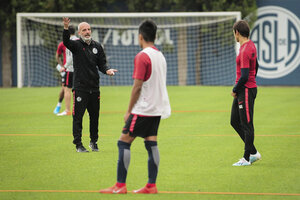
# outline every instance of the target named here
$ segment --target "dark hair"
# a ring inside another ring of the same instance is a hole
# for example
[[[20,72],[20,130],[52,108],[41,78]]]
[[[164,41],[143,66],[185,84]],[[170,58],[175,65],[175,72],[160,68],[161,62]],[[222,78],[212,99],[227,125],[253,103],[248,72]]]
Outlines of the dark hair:
[[[75,30],[74,26],[70,25],[68,28],[70,35],[74,35],[75,34]]]
[[[233,29],[236,34],[236,30],[237,31],[239,32],[241,36],[246,37],[248,38],[250,33],[250,29],[248,24],[247,22],[243,20],[241,20],[237,21],[233,26]]]
[[[148,19],[148,20],[143,21],[139,27],[139,34],[141,34],[142,35],[144,40],[147,42],[154,42],[154,41],[156,37],[157,26],[156,25],[153,21]]]

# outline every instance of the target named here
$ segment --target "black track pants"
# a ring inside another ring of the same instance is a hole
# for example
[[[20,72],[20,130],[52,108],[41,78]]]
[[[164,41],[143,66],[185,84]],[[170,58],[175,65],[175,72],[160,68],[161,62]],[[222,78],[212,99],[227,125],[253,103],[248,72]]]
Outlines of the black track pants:
[[[244,156],[248,161],[250,154],[254,154],[256,153],[256,149],[254,145],[254,129],[253,120],[254,104],[257,93],[257,88],[246,88],[242,90],[237,94],[237,98],[234,98],[232,106],[231,115],[231,124],[232,126],[236,131],[244,142],[245,144],[245,149]]]
[[[86,109],[88,110],[90,121],[90,136],[91,142],[97,142],[98,138],[98,127],[99,121],[100,99],[100,92],[87,92],[75,90],[73,92],[73,136],[74,138],[73,143],[77,146],[83,145],[82,144],[81,140],[82,134],[82,120]]]

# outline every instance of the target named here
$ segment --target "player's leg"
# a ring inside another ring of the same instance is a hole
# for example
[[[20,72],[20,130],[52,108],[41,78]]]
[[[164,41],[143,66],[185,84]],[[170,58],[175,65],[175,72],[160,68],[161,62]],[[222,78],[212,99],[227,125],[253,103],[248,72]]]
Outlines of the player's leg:
[[[242,125],[242,127],[245,133],[245,147],[244,158],[248,161],[249,161],[251,152],[252,153],[256,153],[256,149],[253,143],[254,143],[254,135],[253,116],[253,109],[255,96],[253,96],[251,91],[252,89],[245,88],[243,108],[239,109],[240,113],[240,117]]]
[[[135,193],[146,193],[150,194],[157,193],[156,180],[158,172],[159,164],[160,160],[160,156],[157,143],[157,133],[160,121],[160,117],[146,117],[144,118],[145,122],[144,129],[146,135],[144,143],[145,143],[145,147],[148,153],[148,181],[145,187],[132,191]]]
[[[54,114],[58,114],[61,108],[61,105],[64,98],[64,88],[63,83],[60,91],[59,94],[59,99],[57,104],[53,112]]]
[[[61,113],[57,114],[58,116],[62,116],[71,115],[71,94],[73,79],[73,72],[66,72],[66,78],[64,90],[65,106],[65,110]]]
[[[59,95],[59,103],[63,103],[62,102],[64,98],[64,85],[62,85]]]
[[[136,115],[131,114],[125,123],[125,125],[123,128],[122,133],[118,141],[119,157],[118,162],[117,179],[118,183],[125,183],[126,181],[127,173],[130,161],[130,154],[131,156],[130,150],[131,144],[135,139],[137,135],[134,135],[134,130],[135,132],[136,125],[139,121],[138,116]]]
[[[146,137],[144,143],[145,143],[145,147],[148,153],[148,184],[155,184],[156,182],[156,181],[158,170],[160,159],[159,151],[158,149],[157,142],[157,138],[156,136]]]
[[[115,193],[122,194],[127,193],[126,182],[127,174],[130,162],[131,153],[130,150],[131,143],[135,140],[135,136],[134,136],[129,133],[130,129],[130,127],[133,129],[137,119],[133,117],[136,116],[137,118],[137,115],[130,115],[124,127],[121,135],[119,139],[117,144],[118,146],[119,154],[117,166],[117,183],[113,186],[109,188],[100,190],[99,192],[102,193]]]
[[[64,97],[64,90],[65,82],[66,78],[65,80],[66,73],[64,72],[62,72],[61,75],[62,85],[59,95],[59,99],[58,103],[53,112],[54,114],[58,114],[60,110],[62,101],[63,101]]]
[[[235,115],[240,117],[239,118],[234,120],[239,120],[239,124],[240,123],[238,127],[240,133],[239,134],[240,136],[243,140],[245,144],[244,156],[237,162],[232,165],[235,166],[244,166],[251,165],[250,161],[249,163],[250,155],[250,151],[248,146],[251,137],[249,137],[250,133],[249,127],[247,125],[246,127],[247,120],[245,103],[246,99],[245,98],[245,90],[241,90],[240,92],[239,90],[236,100],[237,108],[237,112],[236,110],[234,111],[239,113]],[[247,146],[246,144],[247,141]]]
[[[90,147],[92,151],[99,151],[97,143],[98,139],[98,131],[99,119],[100,101],[100,92],[94,92],[91,94],[89,94],[89,99],[87,107],[88,113],[89,113],[90,125],[89,130],[90,128],[90,143],[89,147]]]
[[[130,162],[131,157],[131,153],[130,148],[132,143],[135,139],[135,137],[131,135],[130,134],[128,128],[125,127],[130,127],[129,124],[133,124],[135,123],[133,120],[133,115],[131,115],[127,121],[120,137],[117,144],[119,152],[118,162],[117,167],[117,181],[116,186],[119,187],[126,187],[126,182],[127,174]]]
[[[250,153],[256,151],[254,144],[253,145],[254,139],[254,135],[253,118],[250,114],[250,110],[254,108],[253,107],[251,108],[249,104],[249,90],[250,89],[246,88],[245,89],[239,92],[238,97],[239,109],[239,113],[241,125],[241,127],[245,135],[244,137],[245,137],[244,141],[245,145],[243,158],[238,161],[238,162],[233,165],[235,166],[239,166],[250,165]],[[251,97],[250,100],[251,102]]]
[[[235,98],[233,100],[231,112],[231,125],[239,135],[244,142],[245,136],[245,135],[241,126],[240,118],[239,113],[239,107],[238,100],[239,99]]]
[[[156,180],[158,172],[159,164],[160,160],[160,156],[157,144],[157,138],[156,136],[153,136],[145,138],[145,147],[148,153],[148,181],[145,187],[142,188],[137,190],[134,190],[133,193],[137,193],[150,194],[158,193],[156,185]]]
[[[66,109],[65,107],[66,115],[70,115],[71,113],[71,92],[73,84],[73,72],[65,72],[67,73],[66,77],[65,92],[65,101]]]
[[[62,112],[57,114],[57,116],[66,116],[71,115],[70,105],[71,103],[71,88],[68,88],[66,85],[64,88],[64,92],[65,106],[65,110]]]
[[[71,115],[71,91],[72,89],[68,87],[65,87],[65,101],[66,107],[65,112],[66,110],[67,115]]]
[[[74,138],[73,142],[76,146],[77,152],[88,152],[84,147],[81,140],[82,134],[82,120],[88,101],[88,95],[90,95],[86,92],[78,91],[79,90],[74,90],[73,93],[73,136]]]
[[[248,89],[248,98],[249,114],[251,123],[250,124],[252,132],[253,142],[251,146],[250,155],[250,162],[252,163],[256,161],[261,159],[261,155],[257,150],[254,144],[254,136],[255,138],[254,129],[254,110],[254,105],[257,93],[257,88],[250,88],[252,89]]]
[[[130,162],[131,155],[131,151],[130,150],[131,144],[135,139],[135,137],[129,136],[131,135],[127,132],[128,133],[122,133],[119,139],[117,144],[119,152],[119,155],[117,167],[117,183],[121,183],[121,185],[125,184],[126,182],[127,174]]]

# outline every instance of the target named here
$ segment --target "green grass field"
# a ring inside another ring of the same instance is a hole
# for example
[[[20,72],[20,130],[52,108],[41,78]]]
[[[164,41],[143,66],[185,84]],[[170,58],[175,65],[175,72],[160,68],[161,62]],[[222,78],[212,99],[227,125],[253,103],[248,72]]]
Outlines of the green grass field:
[[[172,116],[168,119],[161,121],[159,132],[159,147],[161,159],[157,183],[158,188],[161,193],[156,195],[138,195],[130,193],[126,195],[108,195],[96,193],[100,189],[112,186],[116,181],[116,167],[118,156],[117,142],[123,126],[123,116],[127,108],[131,87],[101,87],[100,139],[100,152],[92,152],[84,154],[76,153],[72,140],[72,116],[57,117],[52,112],[57,102],[59,88],[46,88],[0,89],[0,200],[20,199],[24,200],[43,199],[63,200],[68,199],[77,200],[102,199],[165,199],[180,200],[185,199],[216,200],[249,199],[266,200],[289,199],[294,200],[300,198],[300,87],[259,87],[256,101],[254,118],[256,135],[255,142],[256,146],[262,155],[262,160],[248,167],[232,167],[231,165],[243,156],[243,143],[231,127],[229,122],[232,99],[230,95],[231,87],[185,87],[173,86],[168,88],[172,109]],[[127,187],[129,191],[140,188],[146,184],[147,178],[147,154],[142,139],[138,138],[132,146],[131,159],[127,181]],[[85,115],[84,119],[83,142],[87,148],[89,141],[89,117]]]

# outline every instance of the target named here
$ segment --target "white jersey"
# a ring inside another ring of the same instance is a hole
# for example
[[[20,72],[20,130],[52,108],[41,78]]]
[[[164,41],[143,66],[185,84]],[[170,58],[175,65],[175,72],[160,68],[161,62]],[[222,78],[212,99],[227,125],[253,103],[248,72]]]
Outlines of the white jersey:
[[[66,49],[66,62],[64,67],[65,67],[67,72],[74,72],[73,63],[73,56],[71,51],[67,48]],[[78,40],[78,38],[74,35],[69,38],[72,40]]]
[[[158,50],[154,47],[147,47],[138,54],[135,59],[135,70],[133,78],[143,79],[144,80],[139,98],[133,108],[131,113],[139,115],[150,116],[161,116],[162,119],[167,118],[171,115],[171,109],[167,90],[166,86],[167,64],[164,55]],[[147,69],[145,69],[149,71],[147,72],[144,71],[145,65],[148,65]],[[147,76],[147,79],[142,78]]]

